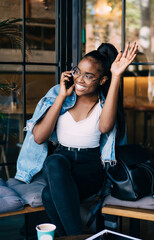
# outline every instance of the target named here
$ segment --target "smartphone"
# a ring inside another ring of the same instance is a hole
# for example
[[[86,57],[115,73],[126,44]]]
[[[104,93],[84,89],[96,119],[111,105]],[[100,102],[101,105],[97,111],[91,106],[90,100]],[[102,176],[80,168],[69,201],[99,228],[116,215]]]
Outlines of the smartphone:
[[[108,230],[106,230],[106,229],[102,231],[84,240],[132,240],[130,239],[135,240],[143,240],[141,239],[140,239],[126,235],[119,233]]]
[[[73,74],[70,78],[69,76],[69,81],[66,80],[65,83],[67,89],[68,89],[72,86],[74,82],[73,78]]]

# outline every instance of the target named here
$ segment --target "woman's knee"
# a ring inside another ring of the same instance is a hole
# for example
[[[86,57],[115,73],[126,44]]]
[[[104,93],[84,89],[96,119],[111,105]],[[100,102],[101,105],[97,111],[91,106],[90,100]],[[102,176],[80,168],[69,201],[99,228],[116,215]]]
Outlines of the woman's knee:
[[[48,203],[52,200],[51,199],[49,188],[50,187],[46,186],[45,187],[42,192],[42,198],[43,204]]]
[[[46,176],[49,173],[53,174],[56,173],[60,172],[65,171],[70,168],[70,163],[68,159],[64,156],[61,154],[56,153],[54,154],[53,154],[47,157],[44,163],[43,168],[43,172]]]

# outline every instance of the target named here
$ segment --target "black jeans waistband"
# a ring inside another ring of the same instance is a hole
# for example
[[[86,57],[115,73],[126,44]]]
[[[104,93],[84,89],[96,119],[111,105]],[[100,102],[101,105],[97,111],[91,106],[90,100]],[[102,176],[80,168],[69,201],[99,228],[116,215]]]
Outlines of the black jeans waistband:
[[[75,151],[79,152],[79,151],[83,152],[90,151],[98,151],[100,147],[99,146],[94,148],[81,148],[67,147],[60,144],[57,146],[57,147],[63,150],[71,151]]]

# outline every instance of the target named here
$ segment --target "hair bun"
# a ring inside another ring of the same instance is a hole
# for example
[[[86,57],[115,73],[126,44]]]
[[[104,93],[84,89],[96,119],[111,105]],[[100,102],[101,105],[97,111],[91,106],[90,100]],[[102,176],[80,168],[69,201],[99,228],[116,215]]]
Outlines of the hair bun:
[[[107,59],[109,65],[111,66],[111,65],[114,61],[118,53],[117,49],[114,47],[115,46],[109,43],[102,43],[97,49],[97,50],[101,55]]]

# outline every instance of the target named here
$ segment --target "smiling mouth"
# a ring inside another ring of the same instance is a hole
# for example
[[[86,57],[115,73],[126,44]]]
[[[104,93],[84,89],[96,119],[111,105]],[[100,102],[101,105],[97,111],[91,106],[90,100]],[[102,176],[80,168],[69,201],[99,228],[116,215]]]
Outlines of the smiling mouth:
[[[85,90],[87,88],[78,84],[76,84],[77,91],[78,90]]]

